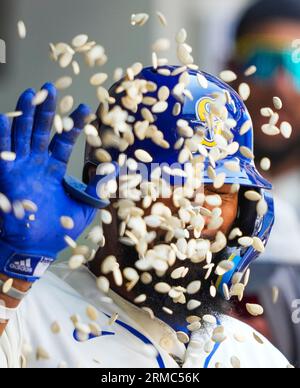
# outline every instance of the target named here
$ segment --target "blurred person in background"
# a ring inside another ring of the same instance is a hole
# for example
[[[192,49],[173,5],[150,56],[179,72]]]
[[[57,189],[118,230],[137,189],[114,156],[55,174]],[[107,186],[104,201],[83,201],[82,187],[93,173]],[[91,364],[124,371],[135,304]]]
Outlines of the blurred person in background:
[[[276,220],[274,232],[263,259],[259,261],[253,269],[255,282],[250,283],[246,301],[259,299],[266,311],[265,319],[251,319],[251,324],[265,333],[266,336],[273,339],[277,345],[296,365],[300,365],[300,326],[292,322],[292,309],[293,301],[300,298],[300,257],[299,248],[300,226],[299,222],[300,210],[300,109],[300,57],[299,53],[300,25],[300,0],[260,0],[252,4],[241,17],[236,30],[236,42],[234,54],[229,66],[238,74],[239,82],[245,81],[251,86],[251,95],[247,104],[254,122],[255,134],[255,152],[258,162],[267,156],[271,160],[272,166],[269,172],[276,195]],[[283,109],[279,111],[280,119],[278,126],[284,121],[289,122],[293,129],[291,136],[286,139],[281,135],[272,137],[265,135],[261,129],[262,125],[268,123],[269,119],[261,115],[261,108],[270,107],[275,111],[272,100],[276,96],[280,97],[283,103]],[[252,77],[245,77],[245,72],[252,65],[258,69]],[[275,306],[277,295],[279,289],[279,298]]]

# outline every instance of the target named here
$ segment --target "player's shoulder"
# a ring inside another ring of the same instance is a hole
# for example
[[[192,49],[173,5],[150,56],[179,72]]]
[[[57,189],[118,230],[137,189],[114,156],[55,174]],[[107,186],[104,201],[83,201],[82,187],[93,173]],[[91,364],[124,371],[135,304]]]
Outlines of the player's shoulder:
[[[227,339],[222,343],[220,345],[220,354],[230,354],[230,364],[235,363],[239,364],[243,367],[248,368],[288,368],[290,365],[285,356],[266,338],[244,322],[229,316],[222,316],[220,319],[220,325],[223,326],[225,335]]]

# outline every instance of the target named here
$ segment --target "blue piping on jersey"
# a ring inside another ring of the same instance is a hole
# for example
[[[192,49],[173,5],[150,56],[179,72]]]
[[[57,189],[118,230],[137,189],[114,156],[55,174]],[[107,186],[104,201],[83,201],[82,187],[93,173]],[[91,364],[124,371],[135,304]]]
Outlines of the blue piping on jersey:
[[[215,355],[219,348],[221,344],[222,343],[216,343],[212,351],[208,357],[206,359],[204,365],[204,369],[208,369],[210,363],[214,355]],[[218,319],[217,322],[218,326],[221,326],[221,323]]]
[[[104,336],[111,336],[116,334],[112,332],[102,331],[98,336],[96,335],[90,334],[88,338],[86,339],[89,340],[90,340]],[[78,337],[76,328],[73,333],[73,335],[74,339],[78,342],[82,342]]]
[[[151,345],[154,347],[153,343],[145,336],[137,330],[125,323],[121,321],[117,320],[116,323],[128,331],[139,339],[145,344],[147,345]],[[157,363],[158,361],[159,368],[165,368],[165,365],[161,355],[158,352],[158,356],[156,357]],[[110,317],[110,316],[104,313],[109,319]]]

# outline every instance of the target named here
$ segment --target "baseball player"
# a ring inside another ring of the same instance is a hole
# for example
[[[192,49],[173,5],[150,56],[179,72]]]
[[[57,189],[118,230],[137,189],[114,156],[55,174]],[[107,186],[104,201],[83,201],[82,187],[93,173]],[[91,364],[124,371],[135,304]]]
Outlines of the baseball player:
[[[0,189],[1,195],[0,280],[2,289],[0,311],[0,367],[28,367],[151,368],[216,368],[263,367],[286,368],[290,365],[283,355],[258,333],[248,326],[230,317],[229,296],[242,295],[244,285],[242,279],[248,267],[261,251],[253,242],[266,244],[274,221],[271,185],[257,172],[252,157],[253,133],[249,114],[238,94],[217,78],[194,70],[166,67],[169,77],[147,67],[134,77],[126,77],[111,88],[109,102],[103,102],[98,111],[96,125],[102,142],[102,149],[87,146],[84,173],[84,184],[66,176],[66,169],[74,145],[91,111],[81,104],[71,117],[74,123],[73,129],[49,139],[56,108],[56,90],[50,83],[43,86],[48,92],[47,100],[37,107],[31,103],[36,93],[31,89],[25,91],[18,100],[17,111],[24,112],[11,123],[5,115],[0,115]],[[145,175],[151,168],[152,180],[179,196],[148,196],[149,179],[129,187],[130,196],[121,195],[124,184],[138,168]],[[95,229],[100,247],[92,261],[85,247],[76,245],[75,240],[96,217],[97,208],[100,212],[103,228]],[[67,263],[53,264],[59,252],[68,244],[74,251],[73,264],[82,257],[87,258],[77,270],[71,270]],[[185,184],[195,160],[200,163],[199,176],[192,175],[193,190],[182,197],[177,177]],[[244,196],[249,191],[258,198],[263,211],[257,211],[257,203]],[[122,176],[125,158],[130,172]],[[258,306],[249,306],[254,314],[260,314]],[[107,191],[118,194],[108,202]],[[177,165],[177,174],[170,172],[170,166]],[[112,216],[110,220],[105,219],[107,208]],[[112,190],[118,174],[118,189]],[[241,235],[245,237],[243,245],[237,241]],[[141,131],[141,123],[146,125],[147,131]],[[186,166],[186,175],[178,171]],[[164,185],[164,174],[169,183]],[[147,229],[141,220],[146,219]]]

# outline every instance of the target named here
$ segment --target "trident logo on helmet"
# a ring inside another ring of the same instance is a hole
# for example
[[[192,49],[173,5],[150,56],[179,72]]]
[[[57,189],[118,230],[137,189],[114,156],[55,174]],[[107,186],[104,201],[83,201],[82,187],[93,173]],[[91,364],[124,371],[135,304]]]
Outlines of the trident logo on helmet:
[[[196,114],[198,119],[201,123],[205,125],[206,132],[202,144],[209,148],[215,147],[217,144],[215,140],[215,135],[222,135],[223,124],[221,118],[214,115],[212,118],[210,108],[212,103],[216,102],[213,98],[207,97],[199,99],[196,105]]]

